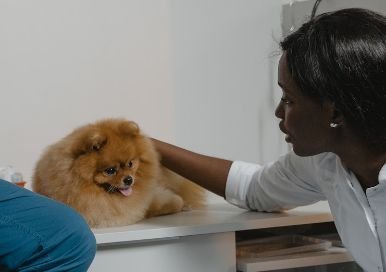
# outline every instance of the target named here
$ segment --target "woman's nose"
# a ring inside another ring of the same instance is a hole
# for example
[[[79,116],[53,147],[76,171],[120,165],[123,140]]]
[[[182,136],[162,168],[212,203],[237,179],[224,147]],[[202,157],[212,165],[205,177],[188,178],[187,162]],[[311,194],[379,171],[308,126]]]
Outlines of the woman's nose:
[[[280,119],[284,119],[284,113],[283,104],[280,102],[279,102],[275,110],[275,116]]]

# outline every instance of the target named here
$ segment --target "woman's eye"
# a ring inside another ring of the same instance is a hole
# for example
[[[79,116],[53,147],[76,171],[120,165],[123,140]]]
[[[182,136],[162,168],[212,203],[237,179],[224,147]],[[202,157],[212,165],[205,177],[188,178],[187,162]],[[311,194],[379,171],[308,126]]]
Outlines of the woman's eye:
[[[107,168],[104,170],[104,174],[108,176],[110,176],[115,175],[117,171],[116,170],[114,167],[109,167],[111,168]]]
[[[129,161],[127,165],[130,169],[133,165],[133,162],[131,161]]]
[[[283,97],[282,97],[280,101],[282,102],[280,103],[286,104],[287,104],[287,105],[291,103],[287,98]]]

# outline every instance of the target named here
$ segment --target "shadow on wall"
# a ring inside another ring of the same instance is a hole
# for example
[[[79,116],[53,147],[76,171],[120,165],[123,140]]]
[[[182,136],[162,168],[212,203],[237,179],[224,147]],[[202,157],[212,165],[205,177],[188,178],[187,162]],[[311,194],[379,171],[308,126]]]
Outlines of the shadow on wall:
[[[311,18],[312,11],[314,6],[318,0],[310,0],[302,1],[290,0],[289,3],[282,6],[282,32],[284,37],[289,33],[297,29],[301,24],[305,22]],[[345,8],[365,8],[386,14],[386,0],[348,0],[344,1],[334,0],[320,0],[317,8],[316,15],[322,13]]]

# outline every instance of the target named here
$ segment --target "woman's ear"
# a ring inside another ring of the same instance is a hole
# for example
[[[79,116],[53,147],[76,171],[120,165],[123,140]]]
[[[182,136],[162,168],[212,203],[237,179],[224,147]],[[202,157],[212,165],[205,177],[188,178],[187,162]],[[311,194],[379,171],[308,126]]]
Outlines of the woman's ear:
[[[340,110],[338,110],[333,102],[328,102],[328,105],[327,105],[330,117],[329,118],[329,125],[331,128],[335,128],[342,125],[344,121],[344,118]]]

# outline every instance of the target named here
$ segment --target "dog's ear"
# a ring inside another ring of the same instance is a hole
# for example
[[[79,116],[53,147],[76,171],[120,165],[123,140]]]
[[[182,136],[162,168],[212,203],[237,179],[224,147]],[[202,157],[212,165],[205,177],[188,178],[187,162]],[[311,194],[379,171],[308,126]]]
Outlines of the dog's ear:
[[[93,134],[88,135],[88,139],[86,139],[85,146],[87,150],[91,152],[100,150],[106,143],[106,136],[105,136],[98,132],[91,133]]]
[[[71,148],[71,153],[76,157],[87,153],[96,152],[100,150],[106,143],[107,141],[107,137],[99,131],[97,130],[87,130],[82,133],[80,133],[73,143],[74,143]]]
[[[125,135],[130,136],[134,136],[134,137],[139,135],[140,133],[140,129],[138,125],[135,122],[131,121],[125,121],[121,123],[120,124],[118,130]]]

